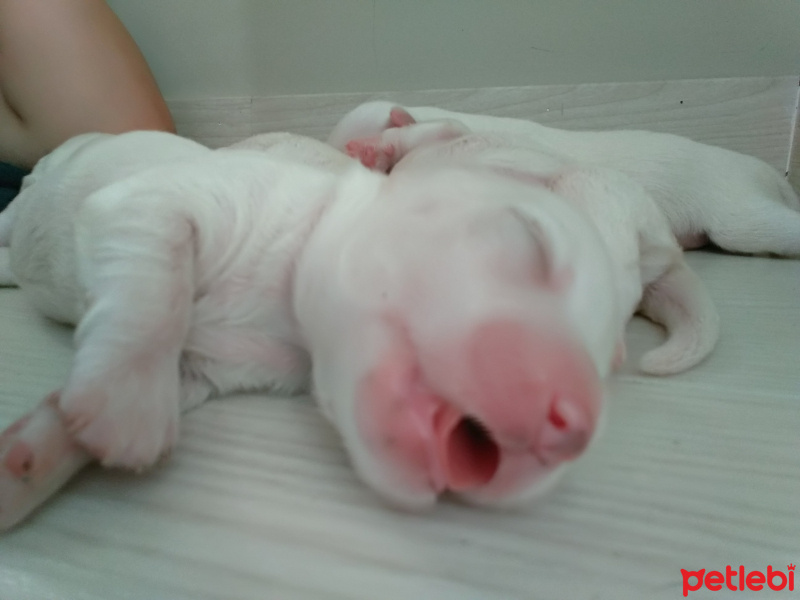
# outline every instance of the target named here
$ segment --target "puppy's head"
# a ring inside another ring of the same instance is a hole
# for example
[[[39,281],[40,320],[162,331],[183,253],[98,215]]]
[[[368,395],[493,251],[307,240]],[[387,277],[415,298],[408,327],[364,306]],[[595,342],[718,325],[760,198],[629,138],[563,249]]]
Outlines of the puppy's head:
[[[545,488],[563,464],[581,455],[592,437],[602,410],[601,381],[609,370],[615,339],[615,301],[608,258],[594,228],[552,193],[488,173],[420,168],[385,177],[355,169],[343,182],[338,196],[312,236],[297,269],[295,311],[312,356],[315,393],[322,409],[338,429],[360,476],[387,499],[408,509],[432,505],[441,493],[452,492],[479,504],[506,504],[533,496]]]

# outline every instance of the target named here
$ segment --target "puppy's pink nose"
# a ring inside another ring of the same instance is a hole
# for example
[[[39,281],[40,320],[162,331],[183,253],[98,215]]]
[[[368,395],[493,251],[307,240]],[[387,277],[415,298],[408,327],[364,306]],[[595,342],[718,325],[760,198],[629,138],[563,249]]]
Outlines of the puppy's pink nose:
[[[575,458],[585,449],[593,433],[600,408],[601,392],[597,371],[585,350],[566,333],[557,331],[528,331],[513,322],[499,321],[485,324],[476,331],[469,344],[470,379],[472,384],[468,409],[480,422],[503,450],[512,453],[531,452],[545,465]]]
[[[531,447],[532,452],[546,464],[555,463],[576,458],[587,446],[594,429],[594,423],[589,411],[578,402],[571,398],[557,398],[551,403],[549,412],[539,431],[538,437]]]

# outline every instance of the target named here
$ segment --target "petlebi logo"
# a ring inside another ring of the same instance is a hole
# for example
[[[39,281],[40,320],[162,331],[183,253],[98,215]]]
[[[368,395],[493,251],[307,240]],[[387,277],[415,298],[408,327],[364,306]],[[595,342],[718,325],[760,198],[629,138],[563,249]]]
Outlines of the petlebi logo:
[[[697,591],[704,587],[712,592],[727,589],[733,591],[760,591],[766,589],[777,591],[794,591],[794,580],[795,564],[788,564],[785,572],[768,565],[765,571],[754,570],[748,572],[742,564],[736,569],[730,565],[726,565],[724,573],[722,571],[701,569],[696,571],[681,570],[683,585],[683,596],[687,597],[690,592]]]

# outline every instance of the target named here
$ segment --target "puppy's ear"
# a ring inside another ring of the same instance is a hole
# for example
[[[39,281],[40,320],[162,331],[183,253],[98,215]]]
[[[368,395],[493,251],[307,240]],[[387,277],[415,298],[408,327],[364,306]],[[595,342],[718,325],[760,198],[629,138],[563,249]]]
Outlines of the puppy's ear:
[[[352,140],[365,138],[376,137],[388,128],[401,126],[401,124],[394,124],[392,118],[392,111],[396,109],[403,110],[395,104],[385,101],[372,101],[360,105],[344,116],[336,125],[327,140],[329,144],[343,152],[347,143]],[[402,120],[399,112],[397,118]],[[405,126],[410,123],[401,123]]]
[[[418,123],[410,114],[407,110],[398,106],[396,106],[390,110],[390,127],[403,127]]]
[[[529,235],[532,249],[531,257],[534,268],[533,274],[536,280],[555,291],[561,291],[571,283],[573,274],[569,259],[570,253],[566,237],[557,223],[545,214],[535,214],[531,211],[524,210],[517,207],[511,207],[509,212],[522,224]]]

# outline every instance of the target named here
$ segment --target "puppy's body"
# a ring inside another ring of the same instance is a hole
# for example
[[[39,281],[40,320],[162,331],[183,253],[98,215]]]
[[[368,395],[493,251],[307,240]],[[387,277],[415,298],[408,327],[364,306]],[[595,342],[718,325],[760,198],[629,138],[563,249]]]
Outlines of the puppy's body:
[[[796,253],[796,197],[772,171],[753,159],[654,134],[571,134],[513,121],[415,109],[393,122],[391,104],[358,108],[330,138],[343,149],[354,137],[373,144],[379,158],[365,156],[363,142],[353,154],[394,167],[391,177],[368,173],[322,143],[288,134],[263,135],[217,152],[167,134],[86,135],[69,142],[39,164],[10,210],[0,215],[0,246],[10,243],[13,277],[45,315],[77,324],[75,364],[65,386],[0,435],[0,526],[14,525],[88,461],[144,469],[175,444],[179,414],[213,395],[246,389],[301,390],[310,383],[322,410],[339,431],[360,476],[387,499],[404,507],[427,506],[448,489],[474,502],[497,504],[526,499],[547,489],[566,462],[584,451],[602,414],[601,382],[623,357],[622,329],[636,306],[667,327],[670,341],[646,356],[641,367],[650,372],[676,372],[695,364],[712,349],[717,333],[716,312],[700,284],[682,260],[673,232],[688,246],[711,240],[731,250]],[[733,197],[733,216],[719,209],[725,196]],[[0,284],[13,278],[0,266]]]
[[[239,379],[256,388],[269,384],[295,390],[304,380],[308,366],[292,326],[288,272],[335,178],[329,174],[297,164],[265,161],[263,152],[229,150],[221,154],[179,137],[146,132],[120,136],[97,136],[81,142],[80,156],[65,145],[66,157],[57,152],[33,172],[34,182],[15,206],[10,264],[18,283],[46,316],[77,325],[87,314],[100,285],[117,294],[115,311],[141,314],[141,321],[157,321],[161,308],[154,299],[162,297],[173,311],[178,307],[176,284],[185,270],[191,270],[192,327],[184,343],[186,375],[202,370],[219,391],[229,391]],[[263,371],[264,364],[252,364],[248,352],[263,355],[266,364],[286,364],[288,377]],[[184,266],[179,259],[190,236],[193,264]],[[170,280],[149,280],[146,270],[154,274],[163,269]],[[196,354],[204,363],[203,369],[195,368],[190,358]],[[78,340],[90,332],[78,328]],[[214,363],[225,363],[217,375]],[[254,299],[260,295],[264,301],[259,307]]]
[[[621,298],[617,322],[619,341],[618,360],[624,359],[623,329],[636,310],[667,327],[669,342],[643,356],[639,366],[646,372],[656,374],[676,373],[695,365],[711,351],[718,337],[717,313],[701,282],[685,263],[675,235],[697,241],[698,210],[691,186],[685,186],[679,174],[685,165],[670,159],[670,144],[691,147],[693,142],[669,136],[665,142],[657,134],[608,132],[583,134],[550,129],[525,121],[454,113],[433,108],[402,108],[387,102],[372,102],[359,106],[341,120],[330,136],[329,142],[375,170],[396,172],[456,165],[469,168],[484,168],[535,187],[550,189],[587,216],[598,229],[613,260],[615,272],[614,281]],[[647,153],[641,142],[647,135],[662,146]],[[698,186],[703,189],[711,186],[707,178],[699,178]],[[660,191],[662,203],[654,201],[652,189]]]
[[[644,131],[577,132],[546,127],[531,121],[454,112],[432,107],[403,108],[410,120],[392,120],[391,111],[400,107],[390,102],[371,102],[360,106],[344,117],[331,134],[329,142],[343,151],[349,141],[388,134],[382,143],[396,146],[392,163],[429,163],[434,160],[468,160],[472,157],[484,163],[546,175],[567,165],[612,169],[627,175],[640,184],[655,201],[667,219],[674,234],[685,248],[697,247],[709,241],[731,252],[754,253],[766,252],[791,256],[800,256],[800,200],[786,180],[770,166],[753,157],[692,141],[678,136]],[[387,129],[414,122],[429,129],[423,133],[401,132],[389,133]],[[534,152],[552,160],[523,163],[515,153]]]
[[[45,315],[77,324],[75,361],[66,384],[0,437],[0,525],[12,526],[88,460],[135,469],[148,467],[176,443],[179,413],[214,395],[247,389],[299,390],[311,383],[320,407],[338,429],[360,476],[389,500],[405,507],[426,507],[448,489],[474,501],[496,504],[537,494],[588,445],[602,412],[601,383],[610,370],[618,335],[621,303],[612,259],[593,224],[553,192],[491,173],[448,169],[387,176],[370,172],[323,143],[284,134],[260,137],[237,148],[213,151],[165,133],[134,133],[117,136],[93,135],[68,143],[37,167],[11,212],[0,214],[0,229],[9,232],[13,277]]]

